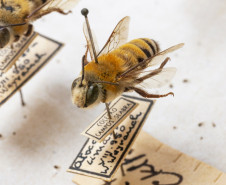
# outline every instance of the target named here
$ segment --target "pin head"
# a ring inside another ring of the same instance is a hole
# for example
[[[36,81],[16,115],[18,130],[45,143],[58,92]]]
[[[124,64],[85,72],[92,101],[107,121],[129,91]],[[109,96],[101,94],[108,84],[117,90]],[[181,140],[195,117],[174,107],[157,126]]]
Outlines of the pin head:
[[[85,16],[86,18],[89,12],[87,8],[83,8],[81,11],[81,14]]]

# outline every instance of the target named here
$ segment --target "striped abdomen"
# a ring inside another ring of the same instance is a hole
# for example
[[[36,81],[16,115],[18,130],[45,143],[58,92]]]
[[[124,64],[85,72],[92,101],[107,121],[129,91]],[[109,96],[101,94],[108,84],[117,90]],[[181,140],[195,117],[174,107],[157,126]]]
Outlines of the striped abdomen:
[[[153,40],[146,38],[139,38],[141,39],[136,39],[129,42],[121,46],[117,49],[110,53],[117,55],[116,56],[120,58],[124,61],[126,61],[126,64],[129,66],[133,66],[141,62],[145,59],[152,57],[159,52],[159,47],[157,43]]]
[[[35,9],[41,5],[47,2],[47,0],[28,0],[33,3],[34,3],[34,5]]]

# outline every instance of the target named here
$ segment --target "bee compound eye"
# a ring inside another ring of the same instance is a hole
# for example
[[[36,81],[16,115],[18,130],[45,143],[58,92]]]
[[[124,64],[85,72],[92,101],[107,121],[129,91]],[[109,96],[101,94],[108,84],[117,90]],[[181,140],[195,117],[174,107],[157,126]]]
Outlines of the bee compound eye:
[[[77,80],[74,80],[72,84],[71,89],[75,88],[77,84]]]
[[[10,39],[10,33],[8,29],[7,28],[3,28],[1,29],[0,30],[0,48],[3,48],[9,43]]]
[[[87,89],[86,100],[85,104],[88,108],[88,106],[94,103],[97,99],[99,95],[99,89],[97,85],[96,84],[92,84],[94,85],[89,86],[88,91]]]

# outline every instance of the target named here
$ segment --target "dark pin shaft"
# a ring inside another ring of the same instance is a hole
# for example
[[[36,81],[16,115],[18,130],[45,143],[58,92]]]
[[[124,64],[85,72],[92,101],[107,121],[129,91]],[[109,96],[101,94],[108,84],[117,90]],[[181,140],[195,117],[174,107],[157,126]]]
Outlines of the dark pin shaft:
[[[22,90],[19,90],[21,101],[22,106],[25,106],[26,105],[24,101],[23,96]],[[15,64],[14,65],[17,72],[18,70],[17,65]],[[17,88],[17,83],[16,86]]]
[[[85,55],[84,55],[82,59],[82,77],[81,81],[80,86],[82,86],[82,84],[84,77],[84,67]]]
[[[109,107],[107,103],[105,103],[107,112],[108,114],[109,119],[112,119],[110,112],[110,111]]]
[[[22,106],[25,106],[26,105],[24,101],[23,96],[22,90],[19,90],[21,101]]]
[[[109,119],[112,119],[110,112],[110,109],[108,104],[106,103],[105,102],[107,112],[108,114]],[[113,132],[112,135],[113,133],[113,138],[116,139],[116,135],[114,130]]]
[[[92,35],[88,19],[87,14],[88,16],[88,9],[84,8],[84,10],[83,8],[81,12],[85,17],[86,23],[89,35],[91,43],[94,56],[95,62],[96,63],[98,63],[96,51],[94,44]]]

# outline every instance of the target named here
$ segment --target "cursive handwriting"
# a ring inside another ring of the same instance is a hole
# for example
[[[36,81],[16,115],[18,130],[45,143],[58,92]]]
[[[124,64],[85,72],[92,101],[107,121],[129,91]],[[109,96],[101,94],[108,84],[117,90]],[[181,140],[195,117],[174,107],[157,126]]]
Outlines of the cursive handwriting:
[[[139,182],[141,184],[145,181],[149,182],[153,185],[180,185],[183,181],[183,177],[181,174],[174,172],[168,172],[161,169],[160,170],[156,170],[154,166],[148,162],[148,159],[146,158],[146,154],[141,154],[134,157],[128,159],[127,157],[121,165],[121,171],[122,177],[126,177],[126,175],[130,176],[131,175],[130,173],[136,174],[137,175],[139,171],[141,173],[142,177],[136,177],[140,179],[135,183]],[[111,185],[114,183],[112,182],[117,182],[117,180],[116,178],[109,182],[105,182],[105,184],[103,185]],[[167,176],[168,182],[161,182],[161,179],[162,175]],[[124,183],[124,185],[131,185],[134,183],[127,180]],[[124,166],[128,166],[126,165],[132,165],[126,169],[127,173],[125,175]],[[131,150],[128,155],[129,155],[135,150]],[[153,179],[154,177],[158,179],[160,179],[160,180],[155,180]],[[137,164],[137,161],[141,161],[141,160],[143,161]],[[176,179],[173,181],[172,183],[172,179]],[[129,177],[125,178],[128,179],[128,178]]]

